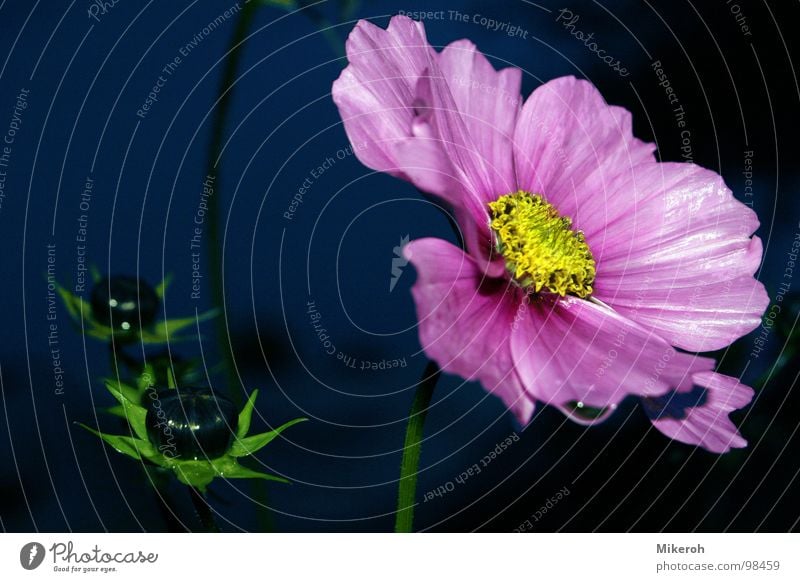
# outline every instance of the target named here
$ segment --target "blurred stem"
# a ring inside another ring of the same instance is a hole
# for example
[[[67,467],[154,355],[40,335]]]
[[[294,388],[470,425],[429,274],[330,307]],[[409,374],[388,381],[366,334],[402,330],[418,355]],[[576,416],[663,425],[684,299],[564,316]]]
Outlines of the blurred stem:
[[[219,99],[213,116],[207,164],[207,176],[214,176],[215,191],[209,200],[209,209],[207,217],[207,238],[210,272],[212,303],[220,310],[221,316],[216,318],[218,348],[227,373],[228,393],[231,399],[239,409],[243,404],[243,399],[239,390],[234,388],[238,383],[225,313],[223,267],[223,254],[220,236],[221,208],[218,176],[221,163],[220,158],[235,78],[244,47],[244,40],[247,36],[258,2],[252,1],[244,4],[231,40],[218,91]]]
[[[210,197],[207,218],[207,235],[212,301],[222,315],[216,319],[216,334],[219,352],[227,373],[228,393],[237,408],[241,408],[244,400],[238,387],[239,379],[236,373],[231,341],[225,315],[223,252],[220,234],[221,212],[220,190],[218,178],[221,172],[221,158],[226,126],[233,92],[233,87],[243,52],[245,40],[249,33],[255,12],[259,5],[270,3],[251,0],[244,4],[230,43],[218,91],[219,99],[212,119],[210,144],[206,167],[208,176],[213,176],[216,187],[214,194]],[[314,7],[303,11],[321,30],[338,57],[344,54],[343,43],[327,18]],[[257,518],[260,531],[270,531],[274,528],[268,505],[266,485],[261,481],[255,481],[253,488],[258,507]],[[297,9],[297,4],[293,2],[281,6],[288,9]]]
[[[771,366],[754,382],[754,386],[762,390],[769,380],[774,380],[789,362],[793,361],[797,357],[798,348],[797,344],[790,343],[787,339],[787,344],[784,349],[782,354],[777,359],[773,365]]]
[[[412,532],[419,462],[421,454],[421,446],[424,429],[424,424],[436,384],[440,376],[441,372],[436,362],[429,361],[418,384],[409,417],[406,433],[401,467],[395,528],[395,532],[404,533]]]
[[[207,501],[201,492],[196,487],[189,487],[191,497],[197,514],[203,527],[206,532],[218,533],[220,530],[214,518],[213,513]]]
[[[169,494],[167,490],[167,484],[165,479],[158,468],[151,468],[145,464],[144,471],[150,485],[152,485],[153,494],[158,504],[161,515],[167,526],[167,531],[171,533],[185,533],[187,530],[176,514],[169,503]]]
[[[239,385],[225,313],[223,266],[223,251],[220,236],[220,191],[218,177],[221,171],[221,157],[225,131],[233,90],[233,86],[244,48],[244,40],[248,36],[258,2],[252,0],[244,4],[232,36],[218,91],[219,99],[213,117],[207,164],[207,174],[215,177],[216,192],[209,198],[209,209],[207,217],[207,235],[212,299],[214,306],[220,310],[221,315],[216,318],[216,335],[219,351],[227,376],[228,393],[233,403],[240,409],[244,402]],[[269,510],[266,484],[258,479],[253,486],[253,494],[257,503],[257,521],[260,531],[272,531],[273,527],[271,514]]]
[[[326,18],[322,12],[318,10],[316,6],[309,6],[304,9],[305,14],[320,30],[336,56],[339,57],[345,57],[345,52],[344,43],[331,22]]]
[[[162,517],[166,524],[169,532],[186,532],[169,503],[169,499],[166,484],[159,474],[145,465],[143,468],[146,479],[153,488],[155,497]],[[109,359],[111,370],[111,379],[119,382],[121,381],[120,362],[124,363],[130,370],[137,370],[137,376],[140,372],[142,367],[138,361],[125,353],[121,345],[113,337],[108,341]]]

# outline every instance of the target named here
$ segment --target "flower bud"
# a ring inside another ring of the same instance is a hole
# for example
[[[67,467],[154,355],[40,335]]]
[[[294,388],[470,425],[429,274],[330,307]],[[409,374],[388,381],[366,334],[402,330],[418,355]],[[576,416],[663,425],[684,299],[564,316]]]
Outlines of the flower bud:
[[[159,304],[159,299],[154,289],[143,280],[126,276],[113,276],[99,280],[92,291],[91,300],[92,311],[94,319],[99,323],[120,332],[131,332],[151,324],[155,319]]]
[[[150,441],[165,457],[183,460],[213,459],[223,456],[230,448],[238,422],[238,414],[233,403],[225,398],[214,394],[209,388],[183,388],[159,390],[152,388],[147,391],[145,399],[147,433]]]

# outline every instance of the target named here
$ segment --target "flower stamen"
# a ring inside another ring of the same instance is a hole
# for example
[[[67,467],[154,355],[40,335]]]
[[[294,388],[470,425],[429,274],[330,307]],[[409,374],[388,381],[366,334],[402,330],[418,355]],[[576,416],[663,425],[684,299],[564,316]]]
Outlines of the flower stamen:
[[[573,231],[571,219],[560,215],[554,206],[547,202],[539,195],[520,190],[500,197],[489,205],[491,212],[491,227],[497,235],[497,248],[505,259],[506,267],[511,276],[521,287],[537,292],[544,290],[563,296],[570,294],[583,298],[590,296],[596,273],[596,264],[582,231]]]

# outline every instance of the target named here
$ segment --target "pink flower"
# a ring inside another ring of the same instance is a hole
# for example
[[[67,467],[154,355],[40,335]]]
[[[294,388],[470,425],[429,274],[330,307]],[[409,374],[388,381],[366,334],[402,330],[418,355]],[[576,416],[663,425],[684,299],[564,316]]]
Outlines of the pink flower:
[[[349,64],[332,88],[350,142],[364,144],[356,153],[365,166],[407,180],[452,207],[465,240],[467,252],[443,240],[428,237],[408,244],[404,253],[419,272],[413,291],[423,349],[443,370],[480,383],[503,401],[523,424],[530,420],[536,401],[556,406],[579,423],[602,421],[628,394],[640,397],[655,427],[671,438],[720,453],[746,444],[726,415],[750,402],[753,392],[735,379],[713,372],[715,360],[678,351],[702,352],[724,348],[758,326],[769,297],[754,275],[762,256],[756,213],[737,201],[718,174],[691,164],[658,163],[654,156],[655,146],[633,138],[631,113],[607,104],[591,83],[570,77],[555,79],[536,89],[524,103],[520,94],[521,70],[511,67],[497,71],[469,40],[456,41],[437,53],[427,42],[422,23],[396,16],[385,30],[361,20],[346,43]]]

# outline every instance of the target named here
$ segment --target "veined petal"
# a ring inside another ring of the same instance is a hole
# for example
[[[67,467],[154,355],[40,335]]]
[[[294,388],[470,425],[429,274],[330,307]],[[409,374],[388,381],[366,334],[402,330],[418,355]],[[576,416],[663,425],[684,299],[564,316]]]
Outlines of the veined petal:
[[[489,181],[489,190],[485,193],[484,204],[494,200],[500,195],[517,190],[513,161],[513,135],[522,101],[521,92],[521,70],[511,67],[497,71],[471,41],[464,39],[452,43],[445,47],[438,59],[440,69],[472,142],[484,161]]]
[[[608,105],[599,92],[590,82],[570,77],[561,77],[548,82],[536,89],[525,102],[518,119],[514,137],[514,158],[518,187],[529,192],[540,194],[558,209],[560,214],[571,217],[574,227],[583,230],[605,223],[603,208],[614,185],[629,174],[631,169],[644,162],[653,161],[654,145],[643,142],[633,137],[631,113],[623,108]],[[596,208],[587,208],[587,204],[596,204]]]
[[[572,402],[580,402],[590,407],[603,408],[614,405],[630,394],[657,396],[674,387],[684,387],[695,373],[713,369],[714,360],[678,352],[663,339],[604,306],[569,296],[558,300],[532,300],[525,316],[516,318],[511,340],[511,348],[517,370],[528,393],[534,398],[547,404],[562,405]]]
[[[487,391],[499,397],[523,425],[529,421],[534,409],[534,402],[526,393],[515,370],[509,343],[509,337],[518,302],[518,292],[505,281],[485,278],[473,258],[449,243],[439,239],[429,238],[414,241],[405,246],[404,255],[416,267],[418,278],[412,289],[418,316],[420,341],[426,354],[446,372],[456,374],[466,379],[479,381]]]
[[[747,406],[753,398],[754,391],[734,378],[713,372],[704,372],[693,375],[694,387],[688,391],[672,391],[659,397],[643,399],[642,404],[654,427],[670,438],[687,444],[696,445],[716,453],[724,453],[733,448],[744,448],[748,443],[739,433],[736,427],[729,419],[730,412]]]
[[[365,20],[360,20],[348,37],[346,47],[349,64],[333,84],[332,95],[341,115],[347,135],[352,144],[359,145],[355,152],[361,162],[372,169],[388,173],[409,180],[392,149],[397,142],[411,137],[412,120],[415,114],[413,106],[418,78],[428,66],[434,52],[427,41],[423,25],[404,16],[395,16],[385,30]],[[449,163],[443,170],[449,172]]]
[[[718,174],[691,164],[655,163],[637,167],[632,180],[622,185],[614,199],[621,201],[608,210],[609,221],[603,230],[585,232],[597,262],[595,296],[626,316],[665,338],[675,346],[692,351],[707,351],[721,349],[757,327],[769,300],[763,285],[752,276],[761,262],[762,249],[760,239],[751,237],[758,225],[756,213],[735,199]]]

